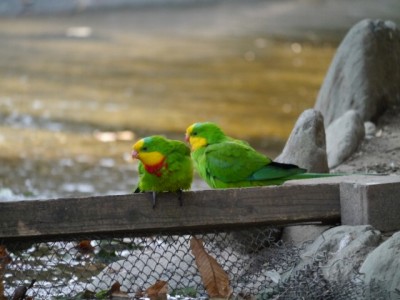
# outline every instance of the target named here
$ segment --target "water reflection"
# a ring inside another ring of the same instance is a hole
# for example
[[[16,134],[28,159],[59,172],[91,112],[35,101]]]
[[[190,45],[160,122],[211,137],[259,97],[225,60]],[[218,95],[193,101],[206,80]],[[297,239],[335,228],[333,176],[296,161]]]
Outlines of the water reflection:
[[[167,16],[176,17],[176,13],[162,13],[163,20],[155,20],[152,27],[144,27],[142,14],[123,11],[114,11],[63,16],[5,18],[0,20],[0,152],[0,195],[20,197],[54,197],[78,195],[129,193],[135,182],[136,163],[131,161],[129,154],[133,140],[146,135],[158,133],[182,140],[185,128],[194,122],[209,120],[217,122],[231,135],[247,140],[272,157],[278,153],[298,116],[304,109],[313,106],[317,92],[335,49],[335,45],[294,41],[277,41],[261,34],[235,34],[228,30],[206,34],[201,30],[193,30],[192,34],[182,33],[179,26],[171,25]],[[199,181],[195,181],[195,189],[205,186]]]

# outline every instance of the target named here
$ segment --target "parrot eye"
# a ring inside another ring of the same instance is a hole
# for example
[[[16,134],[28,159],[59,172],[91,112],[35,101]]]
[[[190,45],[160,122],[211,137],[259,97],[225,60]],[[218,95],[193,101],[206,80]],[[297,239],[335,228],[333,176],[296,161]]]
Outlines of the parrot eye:
[[[193,132],[192,135],[196,136],[197,134],[197,132]]]
[[[147,151],[149,149],[146,147],[142,147],[141,151],[142,150],[143,151]]]

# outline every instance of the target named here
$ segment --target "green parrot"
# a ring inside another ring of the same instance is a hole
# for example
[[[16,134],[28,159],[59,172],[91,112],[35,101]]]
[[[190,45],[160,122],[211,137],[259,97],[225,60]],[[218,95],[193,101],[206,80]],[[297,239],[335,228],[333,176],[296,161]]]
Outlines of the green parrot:
[[[275,185],[279,185],[288,180],[314,178],[332,176],[338,176],[337,174],[321,173],[307,173],[307,170],[292,164],[287,164],[275,162],[269,158],[253,149],[247,142],[235,139],[225,135],[223,131],[215,124],[210,122],[195,123],[187,128],[186,133],[186,141],[190,144],[192,152],[191,153],[195,168],[206,183],[212,188],[220,188],[243,187]]]
[[[139,180],[137,187],[134,192],[146,192],[151,191],[153,194],[153,208],[155,207],[156,201],[156,192],[177,192],[179,196],[180,205],[182,205],[182,190],[186,190],[190,189],[193,177],[193,165],[190,156],[190,150],[182,141],[170,140],[156,135],[143,138],[135,143],[132,148],[132,158],[140,160],[138,168]]]

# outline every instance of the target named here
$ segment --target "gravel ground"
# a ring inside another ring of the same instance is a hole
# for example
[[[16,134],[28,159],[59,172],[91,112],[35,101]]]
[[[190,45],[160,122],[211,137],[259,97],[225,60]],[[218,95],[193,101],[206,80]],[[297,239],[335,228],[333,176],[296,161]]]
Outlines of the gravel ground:
[[[375,134],[366,138],[357,152],[341,165],[333,170],[335,172],[343,172],[347,173],[351,172],[399,174],[400,176],[400,107],[395,107],[390,109],[376,122],[376,130]]]

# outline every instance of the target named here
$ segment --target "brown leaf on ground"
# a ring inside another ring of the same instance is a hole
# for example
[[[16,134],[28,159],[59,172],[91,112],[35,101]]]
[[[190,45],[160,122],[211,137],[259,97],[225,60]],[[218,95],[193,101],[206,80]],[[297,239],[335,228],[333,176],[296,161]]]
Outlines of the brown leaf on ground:
[[[110,287],[109,293],[112,294],[116,292],[120,292],[120,290],[121,284],[118,282],[114,282],[116,283],[112,284],[111,289]]]
[[[4,245],[0,245],[0,300],[6,300],[7,298],[4,294],[4,286],[3,282],[6,265],[10,264],[12,261],[12,260],[5,246]]]
[[[146,291],[146,292],[148,296],[151,300],[167,300],[168,284],[166,281],[158,280],[155,284],[149,287]]]
[[[26,300],[30,298],[32,297],[27,297],[26,294],[29,289],[33,287],[33,286],[36,281],[36,279],[33,279],[28,287],[21,285],[17,287],[14,291],[12,298],[12,300]]]
[[[215,259],[206,252],[203,245],[203,241],[194,237],[193,236],[190,242],[190,247],[195,258],[196,264],[200,273],[204,286],[210,298],[219,298],[228,299],[232,292],[229,282],[229,276],[222,268]]]
[[[0,265],[3,266],[4,266],[12,262],[12,260],[5,246],[4,245],[0,245]]]
[[[137,299],[145,297],[145,293],[140,287],[136,290],[134,298]]]
[[[79,252],[83,254],[92,253],[94,251],[94,247],[91,244],[91,240],[81,240],[76,247]]]
[[[112,297],[112,299],[128,299],[129,297],[127,293],[120,290],[121,286],[122,285],[118,282],[115,282],[107,292],[106,296],[107,295]]]

